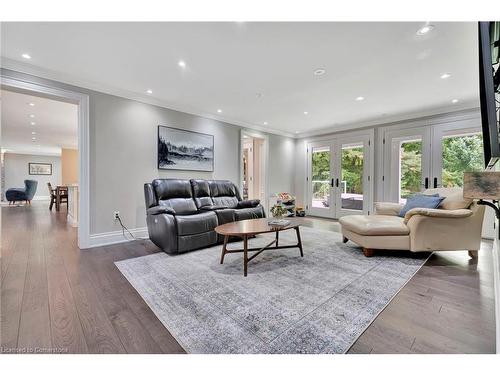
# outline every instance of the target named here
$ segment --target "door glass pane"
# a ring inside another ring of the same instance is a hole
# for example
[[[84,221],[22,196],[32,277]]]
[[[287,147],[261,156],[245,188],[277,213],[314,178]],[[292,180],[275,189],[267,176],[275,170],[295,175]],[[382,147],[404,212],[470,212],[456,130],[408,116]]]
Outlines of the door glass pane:
[[[422,139],[416,139],[414,140],[402,141],[400,144],[400,155],[399,159],[400,173],[400,192],[399,203],[405,203],[407,198],[411,195],[420,192],[422,189]]]
[[[328,209],[330,205],[330,183],[331,179],[330,174],[330,156],[331,152],[329,147],[312,147],[312,176],[311,180],[312,188],[312,201],[311,203],[313,208]]]
[[[442,142],[442,187],[463,187],[463,173],[466,171],[480,171],[484,169],[484,160],[482,134],[474,134],[458,135],[443,137]]]
[[[341,208],[346,209],[363,210],[363,179],[364,153],[363,143],[358,144],[342,145],[341,160],[341,182],[340,186],[341,194]]]

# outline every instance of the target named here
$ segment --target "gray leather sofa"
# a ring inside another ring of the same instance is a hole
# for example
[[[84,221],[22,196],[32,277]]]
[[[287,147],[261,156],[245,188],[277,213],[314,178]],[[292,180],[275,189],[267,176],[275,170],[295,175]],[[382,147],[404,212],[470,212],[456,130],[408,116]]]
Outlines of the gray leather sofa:
[[[149,236],[152,242],[167,253],[172,254],[184,252],[214,245],[222,241],[222,237],[217,235],[214,230],[217,225],[240,220],[265,217],[264,210],[259,200],[242,200],[237,188],[231,181],[212,180],[156,179],[151,183],[144,184],[144,188],[147,217],[147,224]]]

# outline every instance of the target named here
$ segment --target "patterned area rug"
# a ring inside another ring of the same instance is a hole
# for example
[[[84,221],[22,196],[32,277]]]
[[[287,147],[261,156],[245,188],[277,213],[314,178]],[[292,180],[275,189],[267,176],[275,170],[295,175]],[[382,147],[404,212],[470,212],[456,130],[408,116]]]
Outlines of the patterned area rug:
[[[388,255],[365,258],[360,248],[351,243],[343,244],[340,233],[301,227],[304,257],[300,257],[298,248],[264,252],[249,263],[248,277],[243,277],[242,254],[227,254],[223,265],[219,264],[221,250],[220,246],[173,256],[162,253],[117,262],[116,265],[182,347],[189,353],[345,353],[400,289],[424,263],[429,254]],[[280,245],[297,243],[294,230],[280,233]],[[275,236],[265,234],[249,241],[249,247],[267,244]],[[234,242],[228,248],[241,248],[242,242]]]

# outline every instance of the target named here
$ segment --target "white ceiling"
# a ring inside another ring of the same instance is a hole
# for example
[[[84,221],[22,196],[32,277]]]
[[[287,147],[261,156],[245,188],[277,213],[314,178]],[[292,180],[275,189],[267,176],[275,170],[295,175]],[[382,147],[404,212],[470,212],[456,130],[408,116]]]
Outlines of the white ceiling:
[[[8,152],[47,155],[61,155],[61,148],[77,148],[78,139],[77,130],[78,126],[77,105],[6,90],[0,90],[1,108],[2,151]],[[30,115],[36,116],[32,119]],[[30,106],[31,102],[35,106]]]
[[[476,23],[433,23],[436,28],[422,37],[415,33],[425,23],[308,23],[234,23],[2,23],[2,62],[4,67],[51,72],[51,77],[112,93],[122,93],[172,108],[237,124],[292,134],[345,127],[445,112],[478,106],[477,35]],[[312,72],[319,68],[327,70],[323,76],[316,76]],[[444,72],[452,74],[447,80],[439,78]],[[28,61],[20,56],[28,52],[32,58]],[[185,61],[187,68],[178,67],[179,60]],[[363,96],[366,100],[356,101],[357,96]],[[152,89],[153,95],[146,94],[147,89]]]

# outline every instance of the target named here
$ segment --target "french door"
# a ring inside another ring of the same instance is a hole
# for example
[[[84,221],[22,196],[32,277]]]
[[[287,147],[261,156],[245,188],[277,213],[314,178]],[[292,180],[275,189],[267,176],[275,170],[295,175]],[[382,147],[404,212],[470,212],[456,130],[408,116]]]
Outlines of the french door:
[[[371,182],[372,166],[371,148],[373,133],[348,135],[326,140],[309,143],[307,148],[308,162],[308,175],[307,179],[308,189],[308,199],[307,210],[310,215],[331,218],[338,218],[345,215],[368,213],[371,205],[372,180]]]
[[[484,167],[483,158],[483,148],[480,124],[470,120],[451,123],[402,129],[392,129],[384,131],[384,151],[383,200],[404,203],[409,195],[423,191],[428,188],[445,187],[461,187],[463,183],[463,172],[468,171],[480,170]]]

